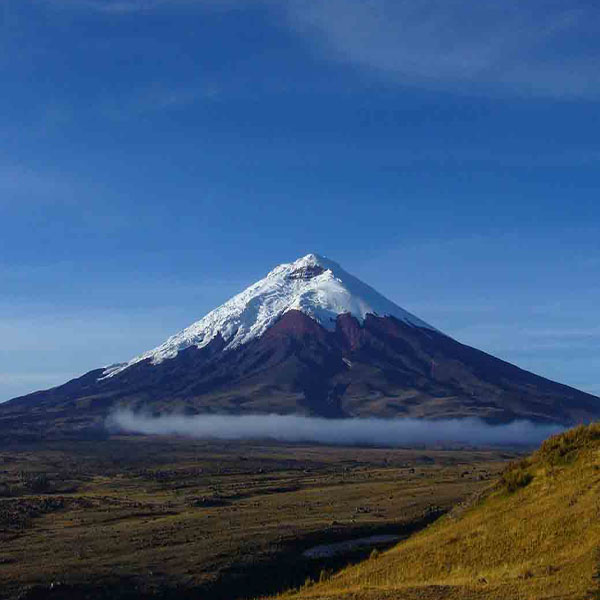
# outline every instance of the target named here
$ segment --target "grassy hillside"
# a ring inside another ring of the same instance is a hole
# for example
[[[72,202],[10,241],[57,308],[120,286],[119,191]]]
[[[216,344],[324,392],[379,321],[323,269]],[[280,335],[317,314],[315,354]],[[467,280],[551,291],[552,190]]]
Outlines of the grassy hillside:
[[[348,568],[332,577],[280,596],[287,599],[350,599],[354,600],[415,599],[570,599],[600,599],[600,423],[582,426],[547,440],[531,457],[510,465],[484,496],[456,509],[425,530],[382,554],[373,554],[369,560]]]

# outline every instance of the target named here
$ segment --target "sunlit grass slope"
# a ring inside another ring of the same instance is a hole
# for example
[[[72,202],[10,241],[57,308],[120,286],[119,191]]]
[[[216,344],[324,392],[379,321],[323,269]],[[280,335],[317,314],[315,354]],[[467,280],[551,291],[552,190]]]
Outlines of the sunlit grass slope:
[[[332,577],[282,596],[297,599],[313,598],[369,600],[394,598],[445,599],[600,599],[600,423],[576,428],[547,440],[531,457],[510,465],[501,478],[482,498],[446,516],[425,530],[388,551],[347,569]]]

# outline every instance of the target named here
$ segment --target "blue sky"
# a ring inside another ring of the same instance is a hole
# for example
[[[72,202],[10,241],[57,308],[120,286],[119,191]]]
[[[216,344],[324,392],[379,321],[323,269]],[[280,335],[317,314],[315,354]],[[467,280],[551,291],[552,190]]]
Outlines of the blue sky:
[[[0,17],[0,400],[59,383],[95,367],[126,359],[161,342],[278,265],[312,251],[327,255],[392,299],[452,336],[548,377],[600,394],[600,175],[600,34],[600,8],[592,2],[455,0],[387,1],[99,0],[3,0]]]

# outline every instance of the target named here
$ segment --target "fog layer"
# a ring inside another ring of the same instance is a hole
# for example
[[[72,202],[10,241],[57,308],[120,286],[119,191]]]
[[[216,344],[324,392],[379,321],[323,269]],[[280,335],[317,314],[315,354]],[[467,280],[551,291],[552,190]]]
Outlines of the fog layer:
[[[311,442],[340,445],[400,446],[446,444],[489,445],[534,445],[551,435],[562,431],[564,427],[552,424],[539,424],[524,420],[515,421],[508,424],[491,425],[474,418],[443,420],[358,418],[336,420],[292,415],[246,415],[242,416],[222,415],[165,415],[156,417],[121,409],[110,416],[107,424],[110,430],[131,433],[169,435],[177,435],[201,439],[240,440],[265,439],[286,442]]]

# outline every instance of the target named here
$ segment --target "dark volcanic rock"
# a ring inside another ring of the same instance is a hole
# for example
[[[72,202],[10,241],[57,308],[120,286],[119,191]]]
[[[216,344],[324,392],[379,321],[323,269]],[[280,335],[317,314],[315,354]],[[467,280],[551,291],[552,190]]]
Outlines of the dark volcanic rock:
[[[56,388],[22,397],[0,406],[0,436],[7,438],[22,436],[37,439],[48,436],[86,437],[104,435],[104,419],[113,407],[125,406],[157,412],[214,413],[244,414],[253,413],[294,413],[332,417],[359,416],[437,418],[479,417],[491,422],[504,422],[519,418],[568,424],[600,417],[600,400],[593,396],[535,375],[485,353],[462,344],[434,330],[408,324],[392,317],[367,316],[362,325],[350,314],[338,316],[334,331],[329,331],[300,311],[290,310],[260,337],[232,350],[224,350],[225,343],[220,334],[203,348],[189,347],[173,358],[152,366],[148,360],[138,363],[112,377],[101,379],[102,370],[96,370]]]

